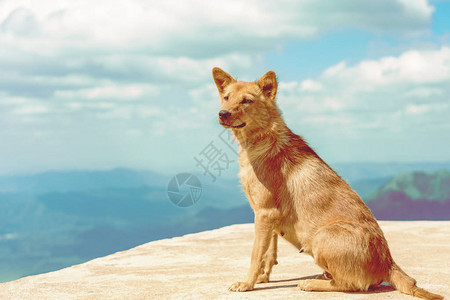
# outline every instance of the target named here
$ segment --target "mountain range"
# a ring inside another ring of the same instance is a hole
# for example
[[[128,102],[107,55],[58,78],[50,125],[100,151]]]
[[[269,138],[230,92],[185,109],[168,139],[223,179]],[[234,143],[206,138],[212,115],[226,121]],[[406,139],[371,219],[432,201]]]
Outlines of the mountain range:
[[[366,198],[366,202],[369,207],[377,218],[388,220],[446,220],[450,219],[450,171],[446,170],[442,170],[428,174],[424,172],[414,172],[401,174],[395,177],[370,194]]]
[[[218,178],[217,182],[212,182],[201,174],[195,174],[202,183],[201,198],[195,205],[184,208],[177,207],[168,199],[167,185],[172,177],[149,171],[139,171],[124,169],[115,169],[108,171],[45,172],[41,174],[0,177],[0,281],[6,281],[29,275],[50,271],[130,248],[149,241],[217,228],[232,224],[253,222],[253,214],[237,179]],[[397,164],[397,169],[389,164],[361,164],[361,169],[355,164],[343,164],[335,168],[365,200],[378,219],[450,219],[449,198],[450,172],[441,169],[450,169],[450,164]],[[415,168],[422,172],[409,172]],[[422,171],[437,171],[428,174]]]

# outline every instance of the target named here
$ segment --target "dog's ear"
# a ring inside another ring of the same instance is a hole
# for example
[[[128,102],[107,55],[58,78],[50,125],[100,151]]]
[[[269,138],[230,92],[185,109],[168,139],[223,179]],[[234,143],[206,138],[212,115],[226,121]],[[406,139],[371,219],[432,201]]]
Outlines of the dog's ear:
[[[271,100],[274,102],[277,91],[277,82],[276,75],[274,71],[269,71],[262,77],[257,81],[257,83],[264,95]]]
[[[219,68],[215,67],[212,71],[213,78],[220,94],[223,94],[225,87],[229,85],[231,83],[236,81],[233,77]]]

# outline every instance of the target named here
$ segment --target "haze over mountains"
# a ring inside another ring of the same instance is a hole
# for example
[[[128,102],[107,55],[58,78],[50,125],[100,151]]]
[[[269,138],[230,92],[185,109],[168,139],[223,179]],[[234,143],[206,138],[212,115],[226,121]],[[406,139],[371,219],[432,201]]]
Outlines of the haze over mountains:
[[[423,172],[416,172],[400,174],[370,194],[366,198],[366,202],[376,217],[380,219],[393,220],[445,220],[450,218],[450,171],[446,170],[441,170],[436,172],[428,174]]]
[[[137,171],[125,169],[115,169],[110,171],[50,172],[32,175],[0,177],[0,267],[0,281],[7,281],[27,275],[54,270],[138,245],[153,240],[216,228],[231,224],[252,222],[253,215],[238,180],[221,178],[214,183],[202,175],[197,174],[203,186],[201,199],[195,205],[187,208],[178,208],[167,199],[167,187],[170,177],[149,171]],[[450,219],[450,170],[450,163],[418,164],[341,164],[334,167],[366,201],[378,219]],[[424,173],[423,171],[438,171],[433,173]]]

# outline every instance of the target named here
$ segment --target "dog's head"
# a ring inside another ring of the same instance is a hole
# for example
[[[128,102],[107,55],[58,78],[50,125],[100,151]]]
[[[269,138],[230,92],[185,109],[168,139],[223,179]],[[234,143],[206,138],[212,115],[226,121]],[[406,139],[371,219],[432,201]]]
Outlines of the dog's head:
[[[222,106],[218,118],[221,125],[227,128],[239,129],[244,128],[247,130],[267,128],[273,118],[278,112],[275,102],[275,98],[277,90],[277,82],[275,73],[272,71],[267,72],[262,78],[255,82],[236,81],[233,77],[219,68],[214,68],[212,72],[215,83],[218,89]]]

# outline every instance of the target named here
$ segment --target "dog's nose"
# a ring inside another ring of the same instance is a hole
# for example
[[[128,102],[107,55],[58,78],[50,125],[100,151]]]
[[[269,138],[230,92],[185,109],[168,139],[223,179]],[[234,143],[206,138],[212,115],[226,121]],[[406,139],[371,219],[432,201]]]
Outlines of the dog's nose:
[[[226,119],[232,114],[228,111],[226,110],[221,110],[219,113],[220,120],[221,119]]]

